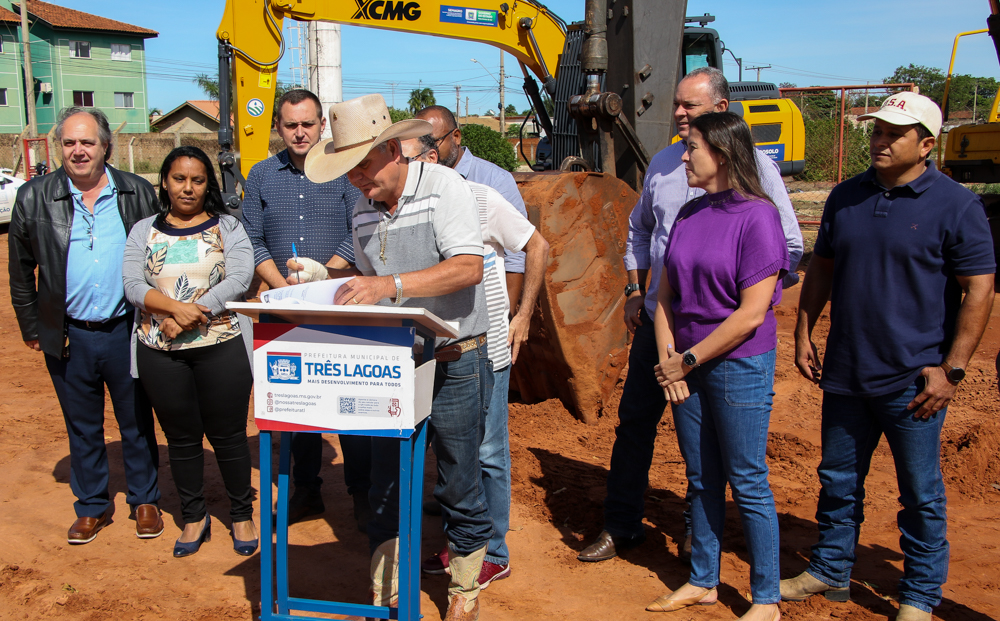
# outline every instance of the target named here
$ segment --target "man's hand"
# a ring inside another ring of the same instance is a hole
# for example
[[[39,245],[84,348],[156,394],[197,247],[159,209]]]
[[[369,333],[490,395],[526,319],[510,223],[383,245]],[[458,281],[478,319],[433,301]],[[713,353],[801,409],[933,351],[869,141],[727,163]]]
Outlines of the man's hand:
[[[796,350],[795,363],[801,374],[807,379],[818,384],[821,378],[821,374],[822,366],[819,360],[818,350],[810,338],[797,336],[795,341],[796,343]]]
[[[184,331],[172,317],[167,317],[159,323],[160,330],[166,338],[173,339],[180,335]]]
[[[27,347],[36,351],[41,351],[39,340],[34,339],[32,340],[25,340],[24,342]]]
[[[921,407],[914,413],[915,417],[925,420],[948,405],[954,396],[957,386],[949,381],[945,372],[940,366],[922,368],[921,376],[925,378],[926,383],[924,389],[908,404],[907,409],[912,410],[921,404]]]
[[[287,260],[287,265],[289,272],[286,282],[289,286],[298,284],[324,280],[330,277],[327,267],[314,260],[304,257],[299,257],[298,262],[293,259]]]
[[[643,308],[645,295],[638,293],[633,293],[626,301],[624,305],[624,321],[627,329],[630,333],[634,334],[638,326],[642,325],[640,318],[640,312]]]
[[[683,355],[675,350],[672,346],[668,346],[668,358],[655,365],[654,370],[655,375],[660,386],[665,389],[672,384],[683,380],[690,369],[683,364]]]
[[[207,323],[207,318],[198,304],[190,303],[176,302],[173,306],[170,314],[179,326],[185,331],[193,329],[198,326]]]
[[[690,395],[688,385],[684,380],[672,383],[664,388],[664,393],[667,400],[672,404],[682,404]]]
[[[374,304],[386,298],[395,299],[396,291],[394,279],[390,276],[360,276],[352,279],[340,287],[335,297],[334,304],[352,305],[365,304]]]
[[[528,341],[529,336],[530,316],[525,313],[519,313],[511,319],[508,334],[508,346],[511,347],[511,364],[513,365],[516,361],[519,349],[524,344]]]

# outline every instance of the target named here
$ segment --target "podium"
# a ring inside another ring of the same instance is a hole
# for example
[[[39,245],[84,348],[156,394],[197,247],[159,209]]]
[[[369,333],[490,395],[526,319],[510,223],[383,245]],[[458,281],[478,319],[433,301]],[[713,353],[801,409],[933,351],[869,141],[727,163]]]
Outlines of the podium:
[[[426,418],[430,414],[435,366],[433,355],[435,336],[457,338],[457,325],[442,320],[424,309],[374,306],[318,306],[287,303],[260,304],[230,302],[229,309],[254,318],[266,313],[289,323],[254,323],[254,414],[260,434],[261,621],[300,621],[319,617],[302,616],[302,612],[416,621],[420,619],[420,575],[421,507],[426,439]],[[289,596],[288,513],[291,431],[399,438],[400,459],[399,514],[399,608],[298,598]],[[277,520],[274,526],[268,516],[272,502],[271,452],[274,432],[281,433],[278,472]],[[423,352],[421,365],[416,365],[414,352]]]

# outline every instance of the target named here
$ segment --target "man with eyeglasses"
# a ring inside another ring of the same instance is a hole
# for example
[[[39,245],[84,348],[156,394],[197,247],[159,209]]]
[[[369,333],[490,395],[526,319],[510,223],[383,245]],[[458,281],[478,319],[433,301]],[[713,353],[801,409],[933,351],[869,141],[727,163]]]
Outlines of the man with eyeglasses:
[[[482,184],[494,188],[527,219],[526,207],[511,173],[488,161],[473,155],[468,148],[461,145],[462,131],[451,111],[443,106],[435,105],[424,108],[415,114],[416,118],[429,121],[434,129],[432,133],[439,157],[438,163],[453,169],[468,181]],[[512,314],[517,312],[517,305],[521,298],[524,276],[525,255],[523,251],[515,253],[505,253],[506,282],[509,300]]]
[[[156,538],[165,528],[157,504],[161,496],[157,486],[158,452],[151,409],[140,383],[131,376],[131,320],[134,310],[124,298],[122,266],[127,234],[137,221],[157,213],[159,204],[153,187],[145,179],[109,167],[111,133],[106,116],[98,110],[74,107],[61,110],[54,132],[62,150],[63,166],[51,174],[39,176],[18,188],[8,235],[10,296],[24,341],[29,348],[43,353],[68,429],[71,465],[70,486],[75,498],[76,519],[68,533],[68,544],[88,544],[109,521],[109,468],[105,444],[104,417],[105,386],[110,394],[120,433],[127,488],[126,502],[133,508],[137,538]]]

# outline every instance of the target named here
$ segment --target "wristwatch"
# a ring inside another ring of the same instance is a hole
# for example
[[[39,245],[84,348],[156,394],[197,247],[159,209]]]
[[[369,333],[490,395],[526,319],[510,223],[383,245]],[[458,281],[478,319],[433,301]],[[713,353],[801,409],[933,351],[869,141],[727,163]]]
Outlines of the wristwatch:
[[[689,349],[683,353],[683,357],[682,360],[683,364],[693,369],[699,366],[697,355],[695,354]]]
[[[627,283],[624,289],[624,293],[625,297],[629,297],[633,293],[637,291],[641,292],[642,290],[640,283]]]
[[[940,366],[945,370],[947,379],[952,383],[957,384],[965,378],[966,374],[965,368],[954,367],[943,361]]]

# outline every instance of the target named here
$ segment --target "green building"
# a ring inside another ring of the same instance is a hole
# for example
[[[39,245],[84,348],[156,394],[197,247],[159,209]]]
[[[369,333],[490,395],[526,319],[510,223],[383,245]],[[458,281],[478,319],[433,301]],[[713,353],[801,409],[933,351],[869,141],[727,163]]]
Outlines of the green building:
[[[54,124],[60,109],[74,105],[100,108],[107,116],[113,130],[124,122],[123,132],[145,133],[149,131],[145,47],[145,39],[157,37],[156,31],[35,0],[27,0],[34,89],[25,89],[19,2],[0,0],[0,133],[19,133],[27,123],[25,90],[32,92],[35,101],[39,134],[48,132]]]

